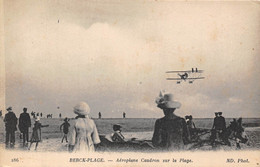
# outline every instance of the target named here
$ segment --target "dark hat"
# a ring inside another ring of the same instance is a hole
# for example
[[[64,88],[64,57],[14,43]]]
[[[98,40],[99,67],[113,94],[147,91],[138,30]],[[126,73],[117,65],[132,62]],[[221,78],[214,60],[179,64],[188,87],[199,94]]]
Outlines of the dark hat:
[[[222,115],[222,112],[218,112],[219,115]]]
[[[122,127],[122,126],[118,124],[114,124],[116,125],[113,125],[113,130],[116,131],[121,129]]]
[[[12,110],[12,107],[11,106],[6,109],[8,111]]]
[[[69,119],[67,117],[63,120],[65,121],[68,121]]]

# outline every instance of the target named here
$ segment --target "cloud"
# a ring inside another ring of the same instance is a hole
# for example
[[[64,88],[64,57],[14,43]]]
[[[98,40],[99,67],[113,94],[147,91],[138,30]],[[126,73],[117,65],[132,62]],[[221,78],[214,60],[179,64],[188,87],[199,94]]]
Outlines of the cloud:
[[[160,89],[165,89],[174,94],[183,105],[181,109],[177,111],[180,115],[191,114],[198,117],[210,117],[216,108],[232,112],[238,108],[242,110],[249,106],[256,114],[259,105],[257,101],[260,90],[258,85],[260,78],[257,62],[259,52],[258,41],[255,37],[258,33],[257,23],[249,19],[255,19],[260,10],[255,10],[251,12],[237,12],[242,6],[227,6],[216,9],[207,5],[199,8],[191,4],[183,5],[172,3],[150,3],[146,5],[142,3],[128,2],[123,4],[123,9],[121,3],[107,5],[94,2],[86,3],[82,1],[69,7],[72,11],[68,12],[65,5],[55,11],[57,5],[54,1],[49,9],[43,1],[36,5],[29,5],[27,11],[17,11],[18,15],[10,13],[17,10],[6,10],[7,23],[5,28],[6,34],[6,44],[7,100],[9,104],[14,103],[18,105],[23,105],[29,103],[33,106],[39,105],[46,110],[50,110],[59,103],[71,108],[78,100],[87,99],[92,106],[94,112],[103,110],[107,111],[130,110],[137,116],[141,110],[144,116],[151,114],[156,117],[154,100],[158,95]],[[204,70],[205,79],[196,81],[192,84],[183,83],[179,85],[171,81],[166,81],[165,70],[190,70],[193,66]],[[145,12],[140,6],[145,6]],[[64,14],[58,23],[58,18]],[[75,11],[80,4],[79,11]],[[34,99],[27,102],[27,98]],[[86,7],[91,10],[82,10]],[[105,12],[99,15],[100,10]],[[227,12],[231,17],[226,17]],[[21,5],[15,5],[16,9]]]
[[[244,101],[242,99],[234,97],[231,97],[228,99],[230,103],[242,103]]]

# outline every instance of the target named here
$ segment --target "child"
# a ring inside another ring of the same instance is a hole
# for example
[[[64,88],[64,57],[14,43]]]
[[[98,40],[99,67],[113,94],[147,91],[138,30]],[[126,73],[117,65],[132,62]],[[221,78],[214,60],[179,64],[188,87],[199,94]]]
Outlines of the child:
[[[121,133],[121,126],[117,124],[113,125],[113,128],[114,132],[112,136],[112,141],[115,142],[127,142],[123,139],[125,139],[123,135]]]
[[[39,142],[41,141],[41,128],[43,127],[47,127],[50,125],[43,125],[39,122],[40,120],[40,118],[38,117],[36,117],[35,122],[33,129],[31,140],[30,142],[31,142],[29,147],[28,149],[30,150],[32,143],[36,142],[35,150],[37,149],[38,143]]]
[[[65,117],[64,122],[60,127],[60,132],[63,126],[63,131],[64,135],[61,142],[62,144],[64,139],[67,141],[65,142],[68,142],[67,137],[68,132],[69,130],[70,124],[68,123],[69,119],[67,117],[66,119]]]

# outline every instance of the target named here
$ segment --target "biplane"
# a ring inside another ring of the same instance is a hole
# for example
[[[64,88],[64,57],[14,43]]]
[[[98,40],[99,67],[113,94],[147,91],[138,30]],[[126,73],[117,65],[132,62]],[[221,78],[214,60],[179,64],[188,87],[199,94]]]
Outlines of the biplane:
[[[177,80],[177,84],[179,84],[183,81],[184,81],[188,80],[191,85],[195,80],[200,79],[205,79],[205,77],[201,77],[201,76],[203,72],[203,70],[199,70],[196,68],[194,69],[193,67],[191,70],[183,71],[168,71],[165,73],[178,73],[176,74],[180,77],[176,78],[165,78],[168,80]]]

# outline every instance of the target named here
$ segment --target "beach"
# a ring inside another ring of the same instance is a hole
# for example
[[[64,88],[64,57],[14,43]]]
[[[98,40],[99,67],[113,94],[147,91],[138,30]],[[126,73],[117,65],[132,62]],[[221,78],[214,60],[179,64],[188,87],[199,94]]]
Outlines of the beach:
[[[112,125],[116,124],[120,124],[122,127],[122,133],[128,141],[132,138],[136,138],[136,140],[151,140],[153,133],[155,118],[128,118],[124,119],[120,118],[105,118],[103,119],[94,119],[97,126],[98,131],[100,135],[107,135],[113,133]],[[63,123],[63,119],[59,118],[42,118],[40,122],[44,125],[48,125],[50,126],[42,129],[42,140],[39,144],[37,152],[65,152],[69,149],[67,148],[68,144],[65,142],[61,144],[61,139],[63,134],[60,130],[59,126]],[[260,118],[243,118],[243,125],[248,136],[250,141],[249,145],[245,144],[241,144],[241,149],[252,150],[260,150]],[[197,128],[211,129],[213,121],[213,119],[209,118],[194,118],[194,121]],[[1,148],[4,148],[5,135],[4,128],[4,124],[1,118],[0,129],[0,136]],[[15,149],[29,151],[22,146],[22,141],[19,137],[20,132],[16,130],[16,142]],[[218,149],[227,150],[235,150],[235,141],[231,140],[231,147],[226,146],[222,146]],[[211,146],[204,146],[204,147],[196,149],[194,150],[211,150]],[[233,119],[226,119],[227,125]],[[31,136],[32,128],[30,128],[29,139]],[[30,151],[34,151],[34,143]],[[32,125],[34,122],[32,118]]]

